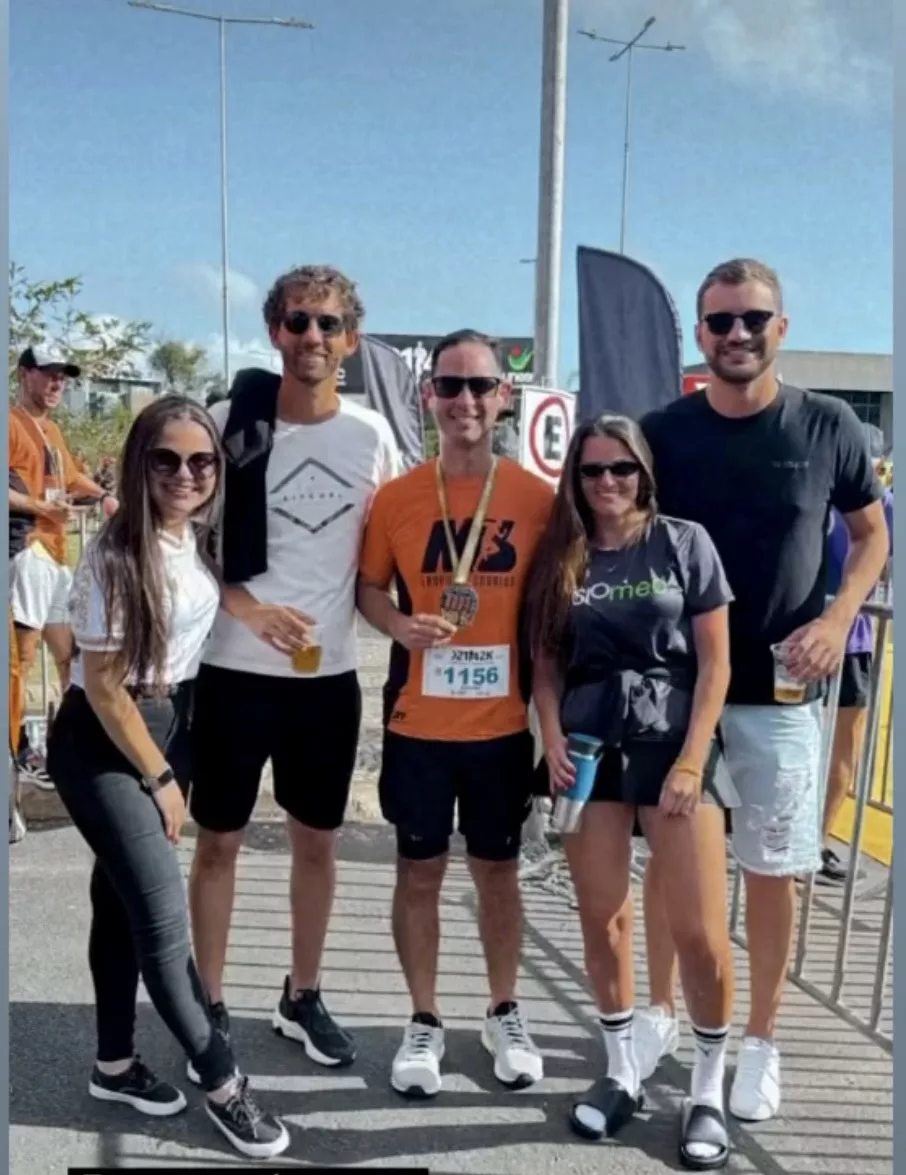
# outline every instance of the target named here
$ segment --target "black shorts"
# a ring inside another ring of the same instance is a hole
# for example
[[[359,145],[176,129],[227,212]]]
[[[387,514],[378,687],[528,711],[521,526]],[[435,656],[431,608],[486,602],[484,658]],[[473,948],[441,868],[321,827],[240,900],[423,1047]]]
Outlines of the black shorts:
[[[274,799],[283,810],[302,824],[318,830],[336,830],[343,822],[356,760],[361,714],[361,694],[356,671],[319,678],[274,677],[203,665],[198,676],[192,730],[193,778],[190,807],[192,818],[201,828],[218,833],[243,830],[253,814],[266,761],[272,761]]]
[[[594,786],[589,802],[609,802],[641,807],[654,807],[658,805],[663,784],[680,751],[679,745],[671,743],[641,740],[626,748],[606,747],[599,763]],[[729,810],[739,805],[739,797],[730,777],[719,743],[715,738],[706,766],[702,783],[702,801]],[[550,794],[547,762],[543,757],[536,770],[534,789],[536,795]]]
[[[867,708],[870,695],[873,654],[869,652],[847,653],[843,658],[840,677],[839,708],[853,708],[862,709]]]
[[[519,856],[522,826],[530,811],[533,762],[533,738],[528,731],[489,740],[462,742],[417,739],[386,731],[379,788],[383,816],[396,827],[399,856],[411,860],[428,860],[446,854],[454,827],[454,811],[458,808],[458,829],[465,839],[467,853],[474,858],[491,861],[513,860]]]

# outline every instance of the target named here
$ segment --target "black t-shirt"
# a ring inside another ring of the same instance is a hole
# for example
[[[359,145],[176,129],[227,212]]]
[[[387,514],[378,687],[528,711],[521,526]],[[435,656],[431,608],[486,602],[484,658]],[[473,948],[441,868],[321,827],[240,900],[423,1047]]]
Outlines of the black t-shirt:
[[[686,396],[648,415],[640,422],[654,454],[659,506],[668,513],[701,522],[714,542],[735,597],[730,613],[732,678],[727,701],[740,704],[773,703],[773,661],[769,647],[824,612],[826,593],[825,540],[831,506],[843,514],[862,509],[882,496],[882,488],[875,477],[862,426],[851,407],[837,398],[783,384],[775,400],[761,412],[745,418],[725,418],[709,405],[705,390]]]
[[[28,536],[34,526],[35,521],[34,516],[19,512],[9,508],[9,557],[11,561],[25,548]],[[28,489],[21,477],[14,470],[9,470],[9,489],[28,495]]]
[[[594,551],[584,585],[575,592],[564,639],[564,728],[604,736],[604,731],[594,723],[622,723],[620,733],[636,731],[646,723],[636,704],[641,697],[650,714],[660,709],[660,719],[679,736],[684,735],[697,667],[691,619],[729,603],[732,595],[719,558],[706,530],[696,523],[659,515],[640,542],[619,551]],[[624,721],[617,712],[622,707],[636,713]]]

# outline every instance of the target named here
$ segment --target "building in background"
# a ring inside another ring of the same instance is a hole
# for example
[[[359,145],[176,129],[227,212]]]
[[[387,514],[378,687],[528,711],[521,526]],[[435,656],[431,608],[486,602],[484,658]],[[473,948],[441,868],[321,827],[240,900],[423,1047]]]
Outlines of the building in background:
[[[778,361],[778,374],[790,384],[838,397],[847,401],[862,421],[880,428],[888,447],[893,443],[893,355],[883,354],[781,350]],[[696,377],[707,378],[708,368],[704,363],[684,368],[684,392],[695,390]]]
[[[73,412],[86,411],[96,414],[123,404],[134,415],[161,393],[162,381],[148,378],[114,377],[107,378],[87,377],[69,382],[64,395],[64,404]]]

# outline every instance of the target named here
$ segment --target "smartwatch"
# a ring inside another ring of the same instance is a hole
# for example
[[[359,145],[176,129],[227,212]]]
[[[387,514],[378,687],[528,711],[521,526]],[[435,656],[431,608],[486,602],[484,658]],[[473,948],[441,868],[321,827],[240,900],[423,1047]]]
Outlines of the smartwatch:
[[[144,788],[152,794],[171,783],[175,781],[175,774],[169,766],[157,776],[143,777],[142,782]]]

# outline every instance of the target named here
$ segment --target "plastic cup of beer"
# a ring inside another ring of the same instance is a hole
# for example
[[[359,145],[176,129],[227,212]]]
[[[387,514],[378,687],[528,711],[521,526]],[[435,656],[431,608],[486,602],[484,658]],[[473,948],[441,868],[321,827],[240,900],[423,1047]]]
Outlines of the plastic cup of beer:
[[[787,653],[782,643],[771,646],[774,664],[774,698],[776,702],[783,704],[799,704],[804,701],[806,690],[806,684],[793,676],[789,670],[786,663]]]
[[[310,643],[303,647],[296,649],[292,655],[292,666],[295,672],[302,675],[316,674],[320,669],[322,657],[322,629],[320,625],[313,625],[309,630]]]

